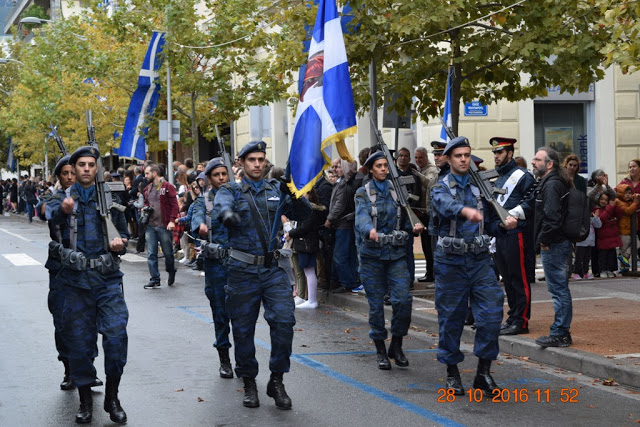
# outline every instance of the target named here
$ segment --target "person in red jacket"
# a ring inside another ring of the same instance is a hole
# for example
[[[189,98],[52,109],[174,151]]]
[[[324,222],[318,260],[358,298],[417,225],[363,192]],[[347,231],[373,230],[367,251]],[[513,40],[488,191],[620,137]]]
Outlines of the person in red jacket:
[[[602,224],[600,228],[596,229],[596,244],[598,251],[599,264],[602,278],[613,278],[617,269],[616,248],[622,244],[618,230],[616,212],[615,198],[610,200],[608,193],[602,193],[598,201],[598,205],[593,210],[593,215],[598,216]]]
[[[178,215],[178,207],[176,191],[175,187],[164,179],[157,164],[153,164],[146,167],[145,172],[145,177],[149,183],[144,190],[144,203],[148,216],[148,221],[145,235],[148,257],[148,265],[151,277],[149,283],[144,286],[145,289],[160,288],[160,276],[157,255],[159,242],[165,258],[165,268],[169,275],[167,284],[171,286],[175,281],[176,269],[174,263],[174,257],[172,241],[172,232],[175,227],[175,222]]]

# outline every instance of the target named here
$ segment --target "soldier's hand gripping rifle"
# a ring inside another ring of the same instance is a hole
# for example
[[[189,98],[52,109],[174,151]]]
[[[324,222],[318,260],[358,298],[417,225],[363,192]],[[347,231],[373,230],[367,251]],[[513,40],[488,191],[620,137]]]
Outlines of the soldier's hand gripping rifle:
[[[54,123],[50,123],[51,133],[51,134],[56,142],[61,153],[62,153],[62,157],[70,154],[67,149],[62,139],[58,134],[57,132],[57,128],[52,124]]]
[[[503,226],[506,226],[507,217],[510,216],[509,212],[501,206],[493,196],[494,193],[503,193],[500,189],[496,190],[485,174],[479,171],[475,163],[471,159],[470,164],[469,173],[474,184],[480,190],[480,195],[486,202],[492,206],[499,218]],[[452,139],[457,138],[453,131],[444,121],[440,116],[440,120],[449,138]]]
[[[219,133],[217,124],[215,128],[218,145],[219,154],[223,159],[228,171],[229,178],[231,181],[231,177],[233,173],[232,166],[233,164],[230,157],[225,148],[224,142]]]
[[[97,172],[95,177],[96,193],[98,201],[98,210],[101,217],[106,235],[107,245],[115,238],[121,237],[119,232],[111,220],[111,213],[110,209],[113,207],[122,212],[127,208],[113,201],[112,189],[104,179],[104,170],[101,158],[99,157],[96,162],[97,164]],[[95,138],[95,130],[92,121],[92,114],[91,110],[87,110],[86,117],[88,141],[88,145],[92,146],[99,150],[98,144]]]
[[[379,150],[383,152],[388,162],[389,170],[389,178],[396,193],[398,198],[398,203],[408,216],[412,228],[417,224],[423,225],[414,212],[409,204],[409,200],[417,200],[417,196],[409,194],[406,186],[415,183],[415,177],[411,176],[400,176],[388,147],[384,141],[381,133],[376,127],[371,116],[370,116],[372,129],[375,133]]]

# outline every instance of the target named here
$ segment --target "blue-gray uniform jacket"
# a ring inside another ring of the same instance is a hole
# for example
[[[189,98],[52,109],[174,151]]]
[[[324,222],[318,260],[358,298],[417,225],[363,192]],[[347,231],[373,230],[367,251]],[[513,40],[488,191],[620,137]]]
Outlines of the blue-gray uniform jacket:
[[[256,256],[263,256],[264,252],[258,236],[256,225],[251,214],[249,205],[243,194],[249,194],[255,202],[259,215],[258,220],[268,246],[273,222],[280,219],[275,217],[280,200],[284,196],[284,202],[282,214],[293,220],[300,221],[304,220],[311,215],[312,209],[308,200],[303,197],[294,200],[288,195],[282,195],[280,188],[280,183],[274,179],[265,179],[255,183],[244,177],[240,183],[226,183],[216,193],[213,210],[217,213],[219,221],[225,212],[232,211],[238,214],[240,218],[240,222],[228,228],[229,236],[229,247]],[[255,265],[249,266],[245,263],[229,257],[227,265],[232,268],[243,269],[256,273],[263,266]],[[282,244],[275,236],[276,241],[273,249],[280,249]]]
[[[76,218],[77,230],[75,234],[76,246],[75,250],[84,254],[87,260],[95,259],[102,255],[107,253],[108,243],[103,232],[103,224],[97,206],[97,201],[95,191],[95,186],[90,187],[94,190],[86,201],[80,196],[81,184],[75,183],[70,189],[69,196],[76,202],[77,210]],[[68,215],[63,212],[61,207],[64,197],[60,196],[52,199],[46,206],[46,216],[48,220],[59,226],[63,241],[70,242],[70,223],[72,215]],[[77,271],[62,267],[59,277],[67,283],[80,288],[91,289],[91,281],[88,270]],[[129,235],[124,214],[112,208],[111,218],[121,237],[128,239]],[[106,279],[123,277],[123,274],[118,269],[102,277]],[[122,252],[115,255],[126,254],[126,247]]]
[[[524,168],[518,166],[513,159],[505,165],[495,168],[499,175],[494,184],[496,188],[505,188],[507,182],[516,171],[521,171],[523,175],[509,194],[500,195],[496,195],[496,200],[501,201],[504,197],[506,200],[502,206],[508,211],[519,205],[535,183],[534,177]],[[515,234],[521,232],[526,232],[528,221],[519,219],[517,228],[505,232],[508,234]],[[532,219],[533,215],[533,208],[523,205],[523,210],[526,206],[525,215],[527,219]]]
[[[384,260],[395,260],[406,256],[406,246],[394,246],[387,244],[380,247],[370,247],[365,244],[365,239],[368,239],[370,230],[374,228],[372,216],[372,206],[371,201],[366,192],[365,187],[361,187],[356,191],[355,200],[356,207],[355,216],[355,225],[356,241],[360,256],[364,256]],[[373,179],[368,183],[371,194],[376,193],[375,203],[377,207],[377,219],[376,230],[378,234],[388,234],[396,229],[398,218],[398,205],[393,199],[390,192],[392,184],[387,178],[383,183],[383,191],[379,192],[375,184]],[[400,225],[400,229],[409,232],[413,231],[406,214],[401,211]]]
[[[474,242],[474,238],[479,235],[479,223],[474,223],[468,220],[460,214],[464,207],[478,208],[478,198],[474,194],[470,178],[465,188],[460,187],[451,174],[447,174],[432,189],[431,195],[432,199],[432,210],[434,218],[434,234],[440,238],[450,236],[451,221],[455,220],[456,226],[455,237],[464,239],[465,243],[470,244]],[[483,234],[498,235],[502,232],[499,227],[499,221],[491,207],[482,200],[481,205],[484,219],[483,226]],[[439,243],[434,250],[434,262],[459,265],[460,261],[460,256],[445,254]],[[488,256],[488,251],[475,255],[469,252],[468,256],[473,256],[481,260]],[[455,188],[455,199],[453,196],[452,188]]]
[[[218,213],[213,207],[217,190],[212,188],[206,195],[199,195],[193,203],[193,210],[191,220],[191,227],[193,234],[198,233],[200,224],[206,224],[211,231],[211,243],[216,243],[220,245],[224,248],[229,248],[229,243],[228,230],[220,221],[218,217]],[[207,202],[204,197],[207,197],[209,203],[212,207],[212,211],[209,212],[210,224],[207,220]]]

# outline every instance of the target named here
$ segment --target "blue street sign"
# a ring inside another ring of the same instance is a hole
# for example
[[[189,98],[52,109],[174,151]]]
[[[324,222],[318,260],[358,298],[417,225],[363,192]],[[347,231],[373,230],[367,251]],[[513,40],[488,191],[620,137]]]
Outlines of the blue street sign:
[[[465,103],[464,114],[466,116],[487,116],[488,112],[488,108],[487,105],[483,105],[480,101],[473,101]]]

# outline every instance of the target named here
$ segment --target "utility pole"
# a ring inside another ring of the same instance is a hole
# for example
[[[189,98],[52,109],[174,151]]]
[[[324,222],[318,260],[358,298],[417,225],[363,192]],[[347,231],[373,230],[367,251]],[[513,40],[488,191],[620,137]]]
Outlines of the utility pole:
[[[378,120],[377,93],[377,80],[375,59],[372,58],[369,68],[369,79],[370,101],[370,113],[372,125],[376,128],[371,130],[370,137],[370,146],[373,147],[377,146],[377,136],[376,134],[378,130]]]

